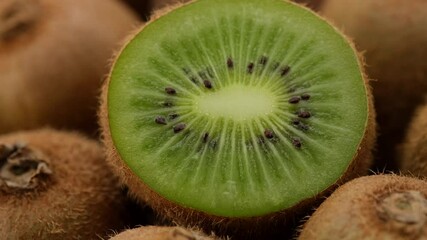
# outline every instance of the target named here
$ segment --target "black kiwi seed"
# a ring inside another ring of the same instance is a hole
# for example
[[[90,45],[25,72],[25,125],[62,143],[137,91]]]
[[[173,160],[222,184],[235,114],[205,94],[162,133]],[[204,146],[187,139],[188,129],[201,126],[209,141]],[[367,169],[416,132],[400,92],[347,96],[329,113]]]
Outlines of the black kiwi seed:
[[[297,96],[293,96],[295,97],[291,97],[288,102],[292,104],[296,104],[300,102],[301,98]]]
[[[274,136],[274,132],[268,129],[264,131],[264,136],[269,139],[272,139]]]
[[[299,119],[293,119],[292,122],[293,125],[299,125],[301,123]]]
[[[207,80],[204,80],[203,82],[205,87],[209,89],[213,88],[212,87],[212,85],[211,81]]]
[[[231,69],[234,67],[234,63],[232,59],[230,58],[228,58],[227,61],[227,67]]]
[[[207,143],[209,137],[209,133],[205,132],[207,133],[204,133],[202,140],[203,138],[203,143]]]
[[[253,64],[252,62],[248,64],[247,68],[247,72],[250,74],[254,73],[253,72],[254,66],[254,62]]]
[[[310,112],[306,111],[302,111],[298,113],[298,117],[303,118],[310,118],[311,116]]]
[[[178,133],[185,129],[186,125],[184,123],[180,123],[176,125],[173,127],[173,129],[174,133]]]
[[[170,87],[166,87],[165,90],[166,93],[170,95],[175,95],[176,94],[176,90],[175,89]]]
[[[167,123],[166,124],[166,119],[164,117],[160,116],[159,116],[155,118],[155,122],[158,124],[166,125]]]
[[[172,113],[168,115],[169,119],[171,119],[172,120],[177,118],[178,117],[180,116],[176,113]]]
[[[290,71],[291,70],[289,66],[284,66],[281,70],[281,75],[282,77],[287,75]]]
[[[163,103],[163,106],[167,107],[171,107],[174,105],[170,102],[166,101]]]
[[[269,59],[265,56],[262,56],[259,61],[260,64],[265,65],[267,64],[268,60]]]
[[[298,138],[293,138],[292,141],[292,145],[293,143],[294,147],[299,149],[300,147],[301,149],[302,144],[301,140],[297,139]]]
[[[307,101],[305,100],[309,100],[311,96],[309,94],[305,93],[301,95],[301,99]]]

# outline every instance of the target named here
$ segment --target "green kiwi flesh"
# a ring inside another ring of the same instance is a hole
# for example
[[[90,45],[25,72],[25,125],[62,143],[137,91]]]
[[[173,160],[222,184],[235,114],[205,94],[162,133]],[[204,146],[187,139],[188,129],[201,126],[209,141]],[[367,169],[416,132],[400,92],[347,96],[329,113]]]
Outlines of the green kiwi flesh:
[[[357,55],[347,40],[325,21],[306,9],[286,1],[276,0],[200,0],[180,7],[145,26],[124,48],[114,64],[108,85],[107,105],[109,133],[119,156],[140,180],[159,195],[179,205],[216,216],[231,217],[244,217],[259,216],[290,208],[302,201],[314,197],[334,184],[345,174],[352,162],[360,152],[362,140],[366,137],[370,113],[367,87]]]

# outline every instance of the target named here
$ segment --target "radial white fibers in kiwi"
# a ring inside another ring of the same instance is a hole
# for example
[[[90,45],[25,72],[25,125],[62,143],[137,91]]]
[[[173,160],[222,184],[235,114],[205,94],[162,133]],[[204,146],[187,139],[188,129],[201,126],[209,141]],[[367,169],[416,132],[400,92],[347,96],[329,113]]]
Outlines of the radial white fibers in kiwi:
[[[379,239],[386,240],[416,240],[427,239],[427,181],[413,178],[391,175],[378,175],[372,176],[362,177],[349,182],[339,188],[325,201],[321,205],[305,225],[303,230],[299,238],[301,240],[328,240],[332,239],[353,240],[375,240]]]
[[[114,178],[105,162],[104,152],[99,144],[78,134],[45,129],[41,130],[15,133],[0,136],[0,238],[9,240],[16,239],[97,239],[101,236],[106,236],[114,230],[121,230],[125,221],[124,206],[125,200],[116,178]]]
[[[105,88],[101,119],[108,148],[112,151],[112,161],[134,194],[149,201],[154,194],[176,206],[220,217],[250,217],[271,214],[294,207],[303,200],[311,199],[344,177],[354,174],[363,174],[370,159],[370,152],[375,135],[372,109],[367,86],[355,51],[346,39],[325,21],[306,9],[286,1],[276,0],[200,0],[175,9],[145,26],[124,48],[117,59]],[[155,205],[161,200],[157,198],[150,203]],[[128,166],[132,172],[126,172]]]
[[[127,230],[109,239],[112,240],[211,240],[218,239],[213,236],[209,237],[202,233],[196,230],[193,230],[180,227],[175,227],[153,226],[144,226],[138,228]]]

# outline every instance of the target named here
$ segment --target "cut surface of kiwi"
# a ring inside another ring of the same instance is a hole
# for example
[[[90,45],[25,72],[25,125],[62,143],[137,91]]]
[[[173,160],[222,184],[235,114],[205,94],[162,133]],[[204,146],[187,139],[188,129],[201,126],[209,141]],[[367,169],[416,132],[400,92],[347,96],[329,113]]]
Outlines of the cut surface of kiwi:
[[[306,9],[286,1],[276,0],[199,0],[178,8],[145,26],[124,48],[114,64],[108,88],[108,118],[111,136],[118,154],[134,173],[151,189],[171,202],[216,216],[233,217],[260,216],[289,208],[306,199],[312,198],[335,183],[342,177],[357,154],[368,124],[368,91],[356,53],[346,39],[325,21]]]

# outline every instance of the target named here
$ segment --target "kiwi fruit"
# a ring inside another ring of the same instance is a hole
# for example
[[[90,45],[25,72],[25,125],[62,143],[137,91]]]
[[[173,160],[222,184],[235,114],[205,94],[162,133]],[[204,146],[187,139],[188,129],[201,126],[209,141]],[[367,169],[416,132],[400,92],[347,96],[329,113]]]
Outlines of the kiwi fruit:
[[[152,206],[155,210],[182,225],[197,225],[209,230],[255,232],[260,228],[277,230],[273,226],[292,222],[296,214],[311,205],[314,199],[321,197],[338,183],[366,173],[370,162],[376,134],[373,108],[369,85],[363,73],[362,65],[350,42],[332,26],[308,9],[287,1],[275,0],[201,0],[190,3],[178,5],[156,13],[151,21],[133,36],[117,56],[110,75],[103,88],[100,121],[109,161],[134,196]]]
[[[304,227],[299,238],[301,240],[309,239],[312,240],[330,239],[357,240],[361,239],[372,240],[382,239],[385,240],[404,240],[427,239],[427,182],[424,180],[394,175],[389,175],[375,175],[358,178],[347,183],[340,187],[325,201],[320,206],[307,222]]]
[[[211,240],[218,239],[213,236],[209,237],[200,231],[188,229],[181,227],[152,226],[144,226],[138,228],[127,230],[109,239],[112,240]]]
[[[77,129],[91,133],[95,132],[98,128],[96,119],[97,99],[102,80],[108,72],[108,62],[115,48],[120,47],[121,40],[138,24],[138,20],[129,9],[116,0],[30,0],[1,0],[0,5],[0,82],[2,86],[0,92],[0,134],[19,130],[32,129],[47,126],[64,129]]]
[[[416,113],[410,123],[404,143],[400,147],[399,169],[403,172],[408,173],[420,177],[427,177],[427,104],[424,104],[417,109]]]
[[[427,92],[427,63],[424,59],[427,54],[427,34],[424,27],[427,23],[427,1],[421,0],[402,1],[396,0],[361,0],[357,1],[349,0],[325,0],[321,10],[322,14],[332,21],[354,40],[357,48],[364,53],[367,66],[366,70],[369,77],[376,80],[372,84],[378,118],[379,133],[378,144],[378,160],[375,164],[375,168],[382,170],[397,170],[396,158],[397,154],[394,150],[398,144],[402,142],[407,127],[416,107],[422,103],[423,97]]]
[[[79,134],[59,131],[50,129],[23,131],[0,136],[0,235],[2,239],[10,240],[15,239],[99,239],[99,235],[107,237],[114,230],[120,230],[124,227],[126,214],[124,207],[125,197],[122,192],[117,179],[112,174],[106,164],[103,150],[99,143],[88,139]]]

